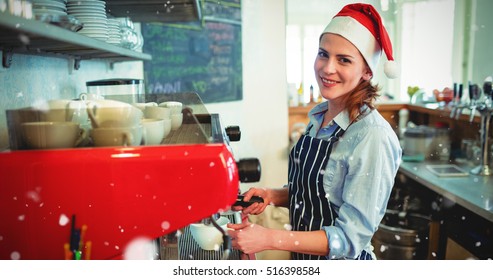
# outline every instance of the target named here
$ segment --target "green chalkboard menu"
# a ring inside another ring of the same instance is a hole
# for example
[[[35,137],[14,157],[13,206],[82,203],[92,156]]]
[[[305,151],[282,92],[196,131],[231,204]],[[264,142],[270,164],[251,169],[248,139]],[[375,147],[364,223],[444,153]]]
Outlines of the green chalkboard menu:
[[[143,52],[151,54],[154,59],[144,62],[146,93],[166,93],[197,92],[204,103],[233,101],[242,99],[242,60],[241,37],[241,0],[223,1],[202,1],[203,20],[201,22],[169,24],[147,23],[142,23],[142,34],[144,38]]]

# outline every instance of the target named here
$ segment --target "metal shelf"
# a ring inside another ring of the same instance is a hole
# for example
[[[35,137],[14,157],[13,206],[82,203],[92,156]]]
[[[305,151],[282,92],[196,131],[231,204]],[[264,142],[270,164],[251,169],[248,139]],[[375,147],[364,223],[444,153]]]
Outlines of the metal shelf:
[[[104,59],[111,62],[116,62],[142,60],[152,60],[151,55],[134,51],[120,47],[92,38],[71,31],[57,26],[34,20],[30,20],[26,19],[6,13],[0,11],[0,50],[2,50],[3,56],[2,63],[4,67],[9,67],[12,60],[12,54],[18,53],[47,56],[58,56],[71,58],[75,60],[75,69],[78,69],[80,60],[96,59]]]

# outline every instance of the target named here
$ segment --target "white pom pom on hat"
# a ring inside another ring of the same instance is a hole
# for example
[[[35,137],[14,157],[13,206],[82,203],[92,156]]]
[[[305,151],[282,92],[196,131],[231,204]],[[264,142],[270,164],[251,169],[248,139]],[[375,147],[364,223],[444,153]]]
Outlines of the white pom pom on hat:
[[[396,62],[392,60],[393,61],[386,61],[384,65],[384,72],[388,78],[393,79],[397,78],[399,75],[399,68]]]
[[[399,73],[399,68],[394,60],[392,52],[392,45],[387,32],[383,24],[380,16],[376,10],[372,5],[360,3],[356,3],[347,5],[334,17],[324,30],[324,33],[333,33],[342,36],[348,40],[360,51],[373,73],[375,73],[382,51],[385,53],[388,61],[384,65],[384,72],[388,78],[392,79],[397,77]]]

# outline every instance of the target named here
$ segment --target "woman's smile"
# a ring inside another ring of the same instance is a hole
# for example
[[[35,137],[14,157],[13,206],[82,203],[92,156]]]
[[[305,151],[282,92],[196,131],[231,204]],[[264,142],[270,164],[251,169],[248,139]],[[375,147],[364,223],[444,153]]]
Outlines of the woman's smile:
[[[338,82],[334,80],[328,79],[327,79],[320,77],[320,78],[322,82],[325,87],[332,87],[336,86]]]

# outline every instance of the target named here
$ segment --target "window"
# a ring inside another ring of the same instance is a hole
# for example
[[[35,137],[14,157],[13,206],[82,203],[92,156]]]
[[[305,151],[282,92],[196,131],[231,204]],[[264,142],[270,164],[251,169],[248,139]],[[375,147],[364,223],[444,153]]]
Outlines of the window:
[[[304,102],[308,103],[310,99],[309,93],[310,91],[310,86],[313,86],[315,94],[319,92],[313,68],[318,49],[318,43],[319,37],[325,27],[321,25],[288,25],[287,28],[286,38],[287,44],[287,79],[288,85],[295,85],[297,89],[303,81],[304,98]]]
[[[407,86],[418,86],[423,89],[429,94],[435,89],[441,90],[445,87],[451,88],[453,85],[452,71],[453,67],[452,62],[454,18],[454,0],[434,0],[432,1],[409,2],[402,4],[401,15],[402,22],[401,43],[400,47],[402,56],[401,62],[400,100],[405,101],[409,100],[407,93]]]

